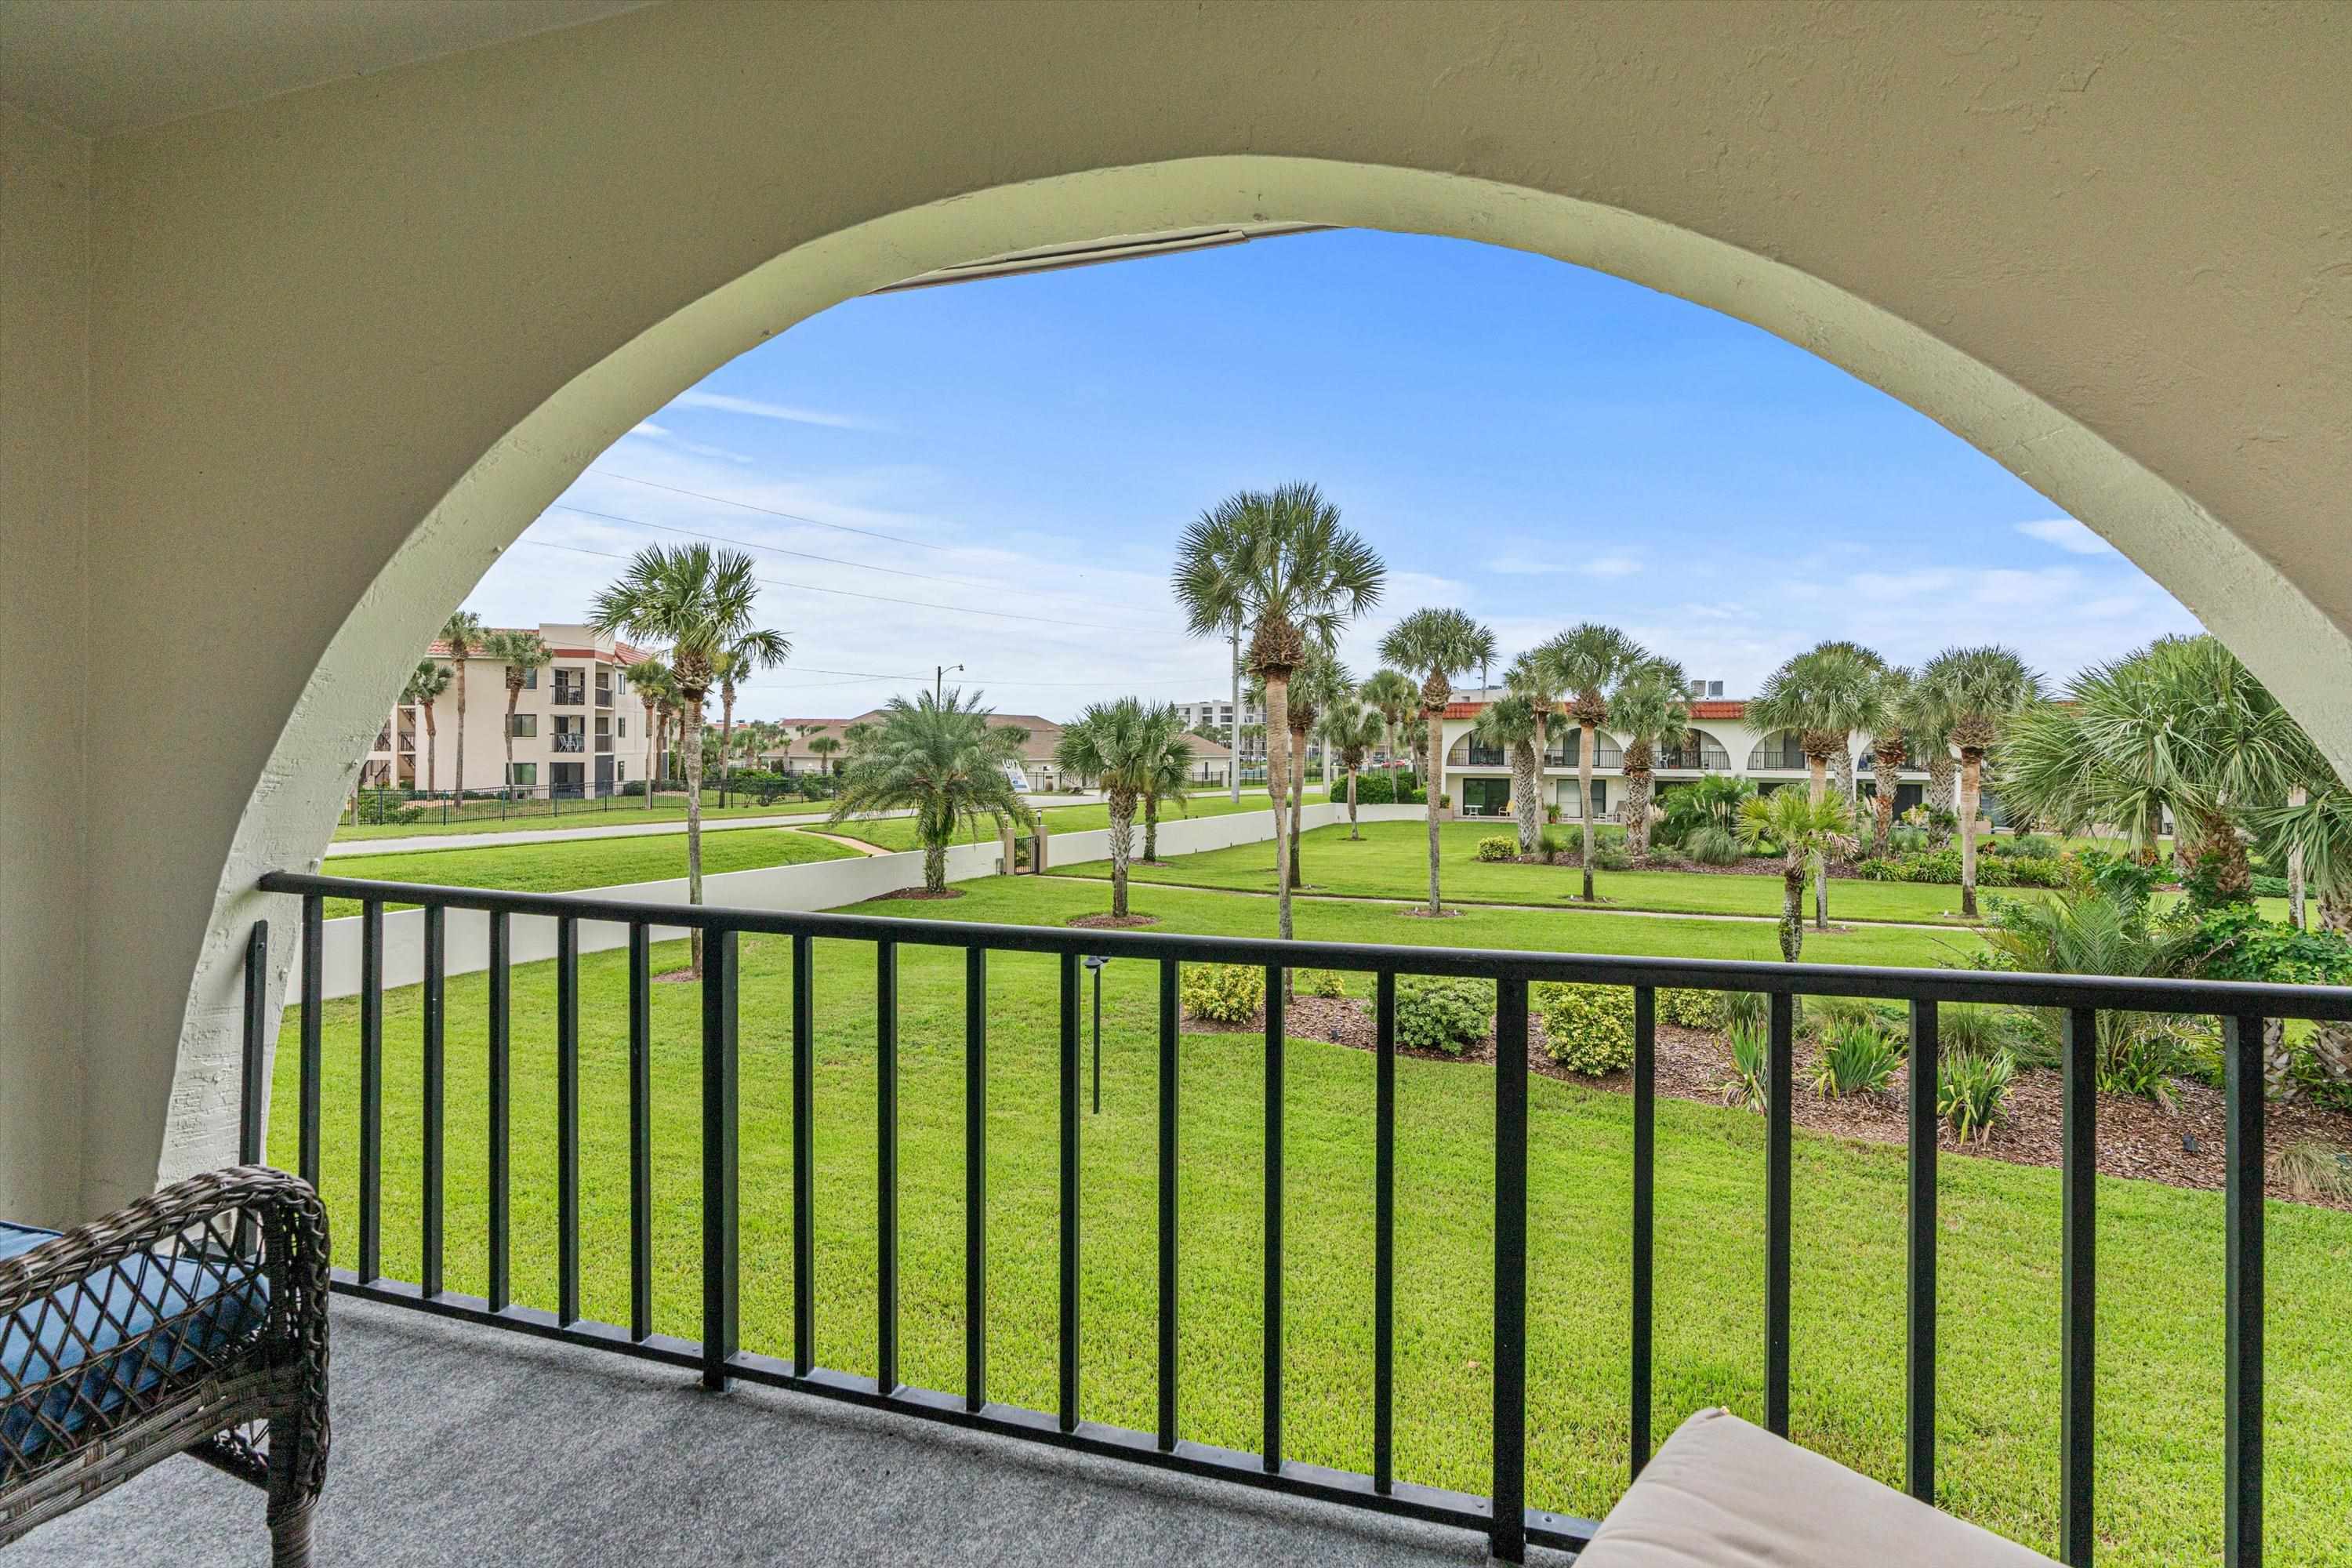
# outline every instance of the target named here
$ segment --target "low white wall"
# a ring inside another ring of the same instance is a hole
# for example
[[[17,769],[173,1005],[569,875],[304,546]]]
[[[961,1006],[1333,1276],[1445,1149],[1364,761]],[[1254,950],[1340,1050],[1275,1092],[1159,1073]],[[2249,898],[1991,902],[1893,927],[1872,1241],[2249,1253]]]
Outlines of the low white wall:
[[[922,852],[905,851],[709,875],[704,879],[706,904],[772,910],[810,911],[835,909],[922,884]],[[1163,858],[1271,839],[1271,810],[1212,816],[1163,818],[1159,826],[1159,851]],[[413,909],[387,913],[383,919],[383,984],[389,987],[419,984],[424,974],[424,911]],[[322,994],[329,999],[361,992],[362,921],[349,917],[325,922],[321,959]],[[488,967],[488,916],[479,911],[452,910],[446,913],[445,974],[479,972]],[[1109,831],[1100,829],[1050,837],[1048,873],[1108,858]],[[530,916],[510,920],[510,957],[516,963],[552,959],[557,945],[554,918]],[[946,874],[951,882],[998,874],[1001,856],[995,841],[950,846]],[[583,890],[596,897],[662,904],[686,904],[687,882],[680,879]],[[625,946],[627,927],[614,922],[583,921],[579,942],[583,953]],[[1423,818],[1423,806],[1373,805],[1358,808],[1362,822]],[[1309,830],[1347,820],[1345,805],[1308,804],[1302,826]],[[655,927],[656,941],[683,939],[684,927]],[[1139,850],[1142,832],[1139,825],[1130,842]],[[299,974],[299,936],[294,942]]]

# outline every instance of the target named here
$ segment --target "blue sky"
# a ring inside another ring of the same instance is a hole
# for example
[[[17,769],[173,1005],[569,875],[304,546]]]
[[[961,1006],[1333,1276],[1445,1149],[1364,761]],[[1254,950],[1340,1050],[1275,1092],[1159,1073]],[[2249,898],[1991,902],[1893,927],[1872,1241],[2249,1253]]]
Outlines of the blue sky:
[[[1361,675],[1386,625],[1422,605],[1457,605],[1494,626],[1507,655],[1581,619],[1611,620],[1735,693],[1750,691],[1782,658],[1826,636],[1853,637],[1911,663],[1954,641],[2007,640],[2053,678],[2195,622],[2178,603],[2081,524],[1937,425],[1801,350],[1693,304],[1547,258],[1453,240],[1347,230],[1273,239],[1218,250],[857,300],[814,317],[727,365],[616,443],[490,572],[467,603],[499,624],[572,620],[621,563],[604,556],[680,538],[650,523],[761,545],[764,618],[794,640],[792,665],[757,679],[740,710],[753,718],[854,714],[956,662],[1000,710],[1064,716],[1098,697],[1208,697],[1226,689],[1223,645],[1186,639],[1165,586],[1174,542],[1185,522],[1234,488],[1313,479],[1387,560],[1390,593],[1341,648]]]

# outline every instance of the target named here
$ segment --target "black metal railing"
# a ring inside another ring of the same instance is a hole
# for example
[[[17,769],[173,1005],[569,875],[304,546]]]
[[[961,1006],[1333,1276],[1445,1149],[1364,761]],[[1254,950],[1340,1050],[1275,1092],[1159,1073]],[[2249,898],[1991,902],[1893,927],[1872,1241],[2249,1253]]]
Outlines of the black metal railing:
[[[576,753],[584,752],[586,737],[583,732],[573,731],[559,731],[551,736],[552,748],[553,752]]]
[[[1792,746],[1768,749],[1760,746],[1750,751],[1747,765],[1749,771],[1782,770],[1787,771],[1801,771],[1809,769],[1809,762],[1801,751]]]
[[[1905,1489],[1932,1504],[1937,1457],[1937,1026],[1941,1004],[1990,1003],[2063,1010],[2061,1559],[2074,1568],[2091,1563],[2095,1358],[2095,1057],[2100,1010],[2218,1016],[2223,1024],[2226,1111],[2225,1564],[2256,1568],[2263,1552],[2264,1020],[2352,1021],[2352,988],[1370,945],[1024,927],[643,903],[576,895],[509,893],[279,872],[262,877],[260,890],[301,898],[297,1173],[316,1185],[321,1162],[323,900],[361,901],[358,1268],[335,1272],[338,1290],[481,1324],[582,1343],[695,1371],[711,1389],[740,1379],[1129,1460],[1480,1531],[1498,1558],[1518,1562],[1528,1543],[1578,1550],[1596,1526],[1526,1505],[1528,986],[1549,981],[1629,986],[1634,1002],[1628,1471],[1637,1478],[1653,1449],[1657,989],[1759,992],[1769,998],[1765,1201],[1765,1425],[1784,1436],[1790,1428],[1795,1008],[1803,994],[1906,1001],[1909,1009]],[[1415,1484],[1393,1475],[1397,985],[1400,974],[1471,977],[1497,985],[1490,1499]],[[1284,967],[1373,973],[1375,1047],[1372,1473],[1344,1472],[1284,1458]],[[1189,962],[1264,967],[1264,1376],[1262,1447],[1255,1455],[1184,1440],[1178,1400],[1178,973]],[[1149,1434],[1085,1420],[1080,1379],[1080,958],[1095,952],[1159,964],[1158,1336],[1156,1428]],[[987,956],[996,951],[1059,957],[1057,1408],[1045,1413],[991,1401],[987,1390]],[[965,951],[966,1327],[962,1391],[904,1385],[898,1363],[898,955],[909,944]],[[814,944],[820,936],[876,945],[877,1361],[872,1376],[818,1366],[814,1358]],[[738,937],[746,932],[791,938],[793,1353],[789,1361],[740,1348]],[[701,1005],[701,1329],[698,1342],[652,1331],[649,941],[656,926],[705,932]],[[581,1316],[580,925],[613,922],[628,928],[630,1324],[605,1324]],[[510,1300],[509,921],[518,915],[556,921],[558,1310],[551,1313]],[[488,913],[488,1297],[462,1296],[443,1288],[445,916],[452,908]],[[421,1278],[412,1284],[382,1277],[383,910],[391,903],[424,908]],[[268,926],[257,923],[246,956],[244,1152],[258,1156],[267,1022]]]

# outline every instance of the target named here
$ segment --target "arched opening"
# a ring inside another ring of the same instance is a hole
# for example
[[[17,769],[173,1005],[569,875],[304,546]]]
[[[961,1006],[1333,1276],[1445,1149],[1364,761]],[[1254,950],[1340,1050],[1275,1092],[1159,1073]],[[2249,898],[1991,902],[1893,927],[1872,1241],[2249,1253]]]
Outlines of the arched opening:
[[[1758,773],[1806,770],[1809,764],[1801,746],[1801,737],[1795,730],[1780,730],[1766,734],[1750,752],[1746,764],[1748,772]]]

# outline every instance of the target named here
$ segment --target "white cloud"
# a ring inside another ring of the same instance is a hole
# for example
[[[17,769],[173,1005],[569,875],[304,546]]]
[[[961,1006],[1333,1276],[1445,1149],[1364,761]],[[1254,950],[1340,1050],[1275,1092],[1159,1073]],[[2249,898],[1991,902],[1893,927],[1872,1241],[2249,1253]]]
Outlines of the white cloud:
[[[1637,574],[1643,569],[1642,563],[1632,557],[1621,554],[1612,554],[1595,558],[1583,563],[1582,569],[1586,574],[1609,579],[1621,578]]]
[[[1484,562],[1485,570],[1502,576],[1518,577],[1576,574],[1612,579],[1633,575],[1643,570],[1642,561],[1620,552],[1587,559],[1570,555],[1557,557],[1538,557],[1510,553]]]
[[[831,412],[691,389],[677,396],[668,406],[711,409],[772,420],[842,429],[875,430],[882,427],[870,420]]]
[[[2084,555],[2115,554],[2114,547],[2085,525],[2072,518],[2059,517],[2018,523],[2014,528],[2020,533],[2056,546],[2070,553]]]

